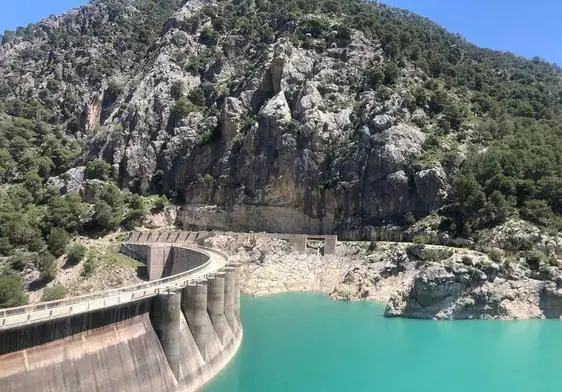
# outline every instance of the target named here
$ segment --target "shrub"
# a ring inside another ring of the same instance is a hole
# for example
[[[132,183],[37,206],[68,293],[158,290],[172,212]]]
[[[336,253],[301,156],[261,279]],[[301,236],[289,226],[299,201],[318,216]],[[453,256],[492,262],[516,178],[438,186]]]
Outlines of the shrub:
[[[487,253],[491,260],[497,263],[501,263],[503,259],[503,253],[501,250],[497,249],[494,248]]]
[[[55,279],[57,274],[57,268],[56,261],[55,257],[48,252],[42,252],[37,256],[36,261],[36,267],[41,273],[41,278],[46,281],[49,282]]]
[[[81,275],[86,278],[90,277],[94,274],[97,267],[97,263],[95,259],[92,255],[90,255],[83,265],[83,269]]]
[[[163,211],[166,207],[168,203],[168,198],[164,195],[155,199],[153,206],[151,210],[152,213],[157,213]]]
[[[554,215],[548,203],[544,200],[538,200],[534,199],[526,202],[523,208],[521,208],[520,213],[522,218],[538,225],[548,226],[549,223],[554,219]]]
[[[37,252],[42,251],[45,247],[46,245],[42,238],[38,236],[36,236],[29,241],[27,247],[29,251],[33,252]]]
[[[399,74],[399,69],[395,63],[391,62],[385,66],[384,73],[384,84],[386,85],[390,85],[394,84]]]
[[[84,245],[79,244],[75,244],[69,248],[67,258],[68,263],[73,264],[77,264],[82,261],[85,255],[86,255],[87,249]]]
[[[556,256],[552,256],[548,258],[548,263],[550,266],[559,267],[560,267],[560,262]]]
[[[111,177],[112,168],[110,164],[100,159],[96,159],[87,163],[85,170],[85,177],[88,179],[98,179],[106,181]]]
[[[205,101],[205,96],[203,90],[199,87],[195,87],[197,88],[192,89],[189,94],[189,99],[195,106],[204,107],[206,102]]]
[[[17,252],[16,254],[9,259],[10,264],[10,268],[14,270],[19,272],[24,271],[24,270],[28,264],[28,256],[20,252]]]
[[[422,253],[425,248],[425,245],[421,244],[413,244],[415,245],[410,245],[406,248],[406,252],[409,258],[414,259],[421,260],[422,258]]]
[[[51,229],[47,240],[48,248],[52,255],[59,257],[64,254],[67,246],[70,240],[70,236],[65,230],[61,228],[56,227]]]
[[[171,97],[177,100],[181,98],[183,96],[184,92],[184,85],[182,81],[178,80],[172,84],[170,91]]]
[[[429,237],[425,235],[421,234],[417,235],[415,235],[412,240],[412,241],[414,244],[423,245],[428,244],[430,241]]]
[[[449,258],[453,255],[453,251],[448,249],[438,248],[427,248],[427,247],[422,250],[421,259],[424,261],[431,261],[435,262],[444,260]]]
[[[171,111],[171,115],[173,122],[177,124],[181,120],[185,118],[190,113],[194,112],[196,109],[191,102],[188,101],[184,98],[180,98],[174,105]]]
[[[470,256],[464,255],[461,260],[464,265],[471,266],[473,265],[473,260]]]
[[[404,221],[407,226],[411,226],[415,224],[416,223],[416,219],[414,215],[411,212],[407,212],[404,216]]]
[[[143,209],[133,209],[128,212],[125,218],[121,223],[123,227],[127,230],[134,230],[134,229],[138,224],[141,218],[142,218],[146,215],[146,211]]]
[[[57,284],[51,287],[46,287],[43,291],[41,299],[42,302],[54,301],[59,300],[65,298],[67,294],[67,290],[64,286],[60,284]]]
[[[19,276],[16,275],[4,273],[0,275],[0,308],[7,308],[25,305],[28,301],[28,297],[25,292],[22,280]]]
[[[372,68],[368,70],[367,69],[366,76],[367,82],[369,86],[373,89],[375,89],[379,87],[384,79],[385,79],[385,75],[383,71],[379,68]]]
[[[529,266],[532,270],[538,270],[541,264],[547,263],[548,259],[544,253],[540,251],[536,250],[530,250],[526,255],[526,261]]]

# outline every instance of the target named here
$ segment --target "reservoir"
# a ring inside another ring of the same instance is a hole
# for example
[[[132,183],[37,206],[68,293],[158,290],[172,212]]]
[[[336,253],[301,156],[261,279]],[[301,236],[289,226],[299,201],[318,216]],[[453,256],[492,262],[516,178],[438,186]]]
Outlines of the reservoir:
[[[561,383],[560,366],[562,359],[562,322],[555,320],[511,321],[436,321],[383,318],[384,305],[369,302],[347,303],[330,301],[325,295],[303,293],[291,293],[264,297],[242,299],[242,319],[245,330],[242,347],[236,357],[204,391],[209,392],[256,392],[367,391],[396,392],[408,391],[461,392],[488,391],[533,392],[559,391]]]

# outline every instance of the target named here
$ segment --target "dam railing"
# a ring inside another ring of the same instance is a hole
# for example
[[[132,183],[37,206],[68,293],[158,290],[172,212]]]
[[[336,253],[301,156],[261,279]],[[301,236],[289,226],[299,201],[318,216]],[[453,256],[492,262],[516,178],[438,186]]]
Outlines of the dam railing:
[[[223,261],[218,263],[219,267],[227,264],[229,259],[227,254],[218,250],[206,247],[174,244],[169,244],[175,247],[192,250],[208,256],[208,260],[204,263],[187,271],[171,276],[144,283],[65,299],[0,310],[0,330],[18,326],[24,324],[43,321],[82,313],[135,301],[155,296],[172,288],[183,288],[191,281],[195,281],[206,278],[213,270],[205,274],[194,276],[199,272],[210,266],[218,256]]]

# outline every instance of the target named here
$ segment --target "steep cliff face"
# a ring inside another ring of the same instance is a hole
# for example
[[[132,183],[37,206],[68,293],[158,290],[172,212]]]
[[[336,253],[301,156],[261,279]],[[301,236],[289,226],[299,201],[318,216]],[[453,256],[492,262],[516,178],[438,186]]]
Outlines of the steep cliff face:
[[[408,172],[410,162],[421,155],[427,134],[411,121],[400,94],[420,82],[415,69],[406,66],[389,97],[381,97],[375,91],[363,88],[364,70],[370,67],[384,67],[385,56],[377,41],[367,39],[360,31],[351,30],[345,45],[336,41],[328,49],[306,48],[281,35],[249,58],[245,58],[254,49],[245,47],[248,42],[232,42],[243,37],[228,34],[215,46],[204,44],[204,38],[212,18],[202,18],[199,28],[185,33],[185,22],[195,17],[201,18],[203,3],[189,2],[172,18],[171,27],[159,41],[159,47],[150,66],[124,94],[130,98],[126,109],[113,112],[105,122],[105,127],[89,141],[90,154],[99,154],[119,167],[122,184],[141,191],[174,191],[184,195],[188,203],[220,205],[228,211],[237,206],[279,207],[300,218],[299,231],[330,232],[344,224],[379,224],[385,220],[401,219],[408,211],[420,216],[440,206],[447,193],[446,175],[439,165],[416,172]],[[203,71],[188,73],[173,59],[178,52],[186,54],[188,58],[208,56],[211,50],[213,58]],[[191,98],[189,113],[178,113],[178,101],[174,94],[179,87]],[[195,106],[194,91],[200,92],[209,108],[204,110]],[[290,220],[278,219],[275,224],[285,231],[296,229]],[[249,220],[242,228],[263,229],[262,222]],[[332,34],[338,35],[338,20],[333,19]],[[229,84],[229,94],[218,92]]]
[[[481,96],[482,85],[470,67],[477,61],[485,61],[493,70],[495,59],[425,20],[386,7],[352,0],[336,4],[326,0],[305,5],[290,2],[282,7],[270,1],[130,0],[123,2],[99,0],[59,18],[53,18],[4,38],[0,51],[0,71],[7,76],[0,86],[5,111],[14,116],[24,115],[19,104],[30,100],[49,113],[41,119],[61,126],[84,145],[82,162],[100,157],[114,166],[120,185],[141,193],[166,193],[187,204],[215,205],[232,222],[223,228],[264,229],[265,219],[280,231],[332,232],[344,228],[402,222],[407,218],[424,216],[442,206],[449,192],[450,177],[462,162],[470,142],[479,137],[474,130],[478,119],[495,114]],[[212,227],[196,209],[192,209],[187,225]],[[448,57],[434,55],[443,49]]]

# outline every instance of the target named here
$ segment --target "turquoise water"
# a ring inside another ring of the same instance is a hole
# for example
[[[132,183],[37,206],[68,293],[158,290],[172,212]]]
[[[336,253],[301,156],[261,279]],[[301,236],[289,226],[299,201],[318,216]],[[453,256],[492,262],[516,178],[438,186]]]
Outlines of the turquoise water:
[[[235,359],[205,391],[210,392],[250,392],[415,391],[467,391],[474,392],[494,391],[523,392],[561,391],[562,386],[562,321],[526,321],[512,322],[490,321],[467,321],[441,322],[383,318],[384,306],[372,303],[344,303],[331,301],[324,296],[300,293],[279,295],[256,299],[244,298],[242,304],[242,314],[245,331],[243,344]]]

